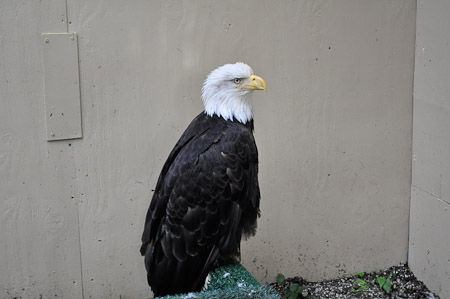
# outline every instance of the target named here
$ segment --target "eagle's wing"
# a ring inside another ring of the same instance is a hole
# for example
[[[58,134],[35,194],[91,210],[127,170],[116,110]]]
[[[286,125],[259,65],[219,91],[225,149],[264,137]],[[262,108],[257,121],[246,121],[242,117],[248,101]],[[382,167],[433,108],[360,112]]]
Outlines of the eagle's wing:
[[[200,115],[190,125],[170,155],[160,177],[148,212],[141,251],[145,256],[149,282],[156,294],[177,293],[200,290],[211,267],[218,257],[238,254],[241,234],[249,235],[254,234],[256,227],[256,219],[259,214],[259,189],[257,176],[258,168],[257,151],[251,129],[241,124]]]

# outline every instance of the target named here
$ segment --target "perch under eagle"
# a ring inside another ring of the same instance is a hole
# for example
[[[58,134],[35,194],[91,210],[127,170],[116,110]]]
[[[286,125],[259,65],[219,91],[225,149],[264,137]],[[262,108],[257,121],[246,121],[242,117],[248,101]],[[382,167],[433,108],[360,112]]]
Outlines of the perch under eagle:
[[[267,90],[265,81],[260,77],[253,74],[253,70],[246,64],[240,62],[221,66],[210,73],[203,84],[202,95],[205,111],[199,114],[190,124],[172,150],[162,169],[147,213],[142,240],[141,254],[145,256],[148,282],[156,296],[201,291],[209,272],[215,267],[240,259],[240,243],[242,235],[246,238],[255,234],[257,218],[260,214],[259,206],[260,196],[258,180],[258,153],[253,134],[253,118],[251,100],[251,91],[256,90]]]

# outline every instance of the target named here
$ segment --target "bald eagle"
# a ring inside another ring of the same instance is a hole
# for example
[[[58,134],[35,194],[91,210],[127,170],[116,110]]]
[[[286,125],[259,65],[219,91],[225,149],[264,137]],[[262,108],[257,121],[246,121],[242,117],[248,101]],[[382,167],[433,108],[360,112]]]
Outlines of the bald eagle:
[[[258,181],[258,153],[253,134],[253,118],[251,100],[251,91],[256,90],[267,90],[265,80],[254,74],[250,66],[241,62],[233,64],[226,64],[216,69],[209,74],[203,84],[202,95],[205,110],[193,119],[171,152],[161,171],[146,217],[142,240],[141,253],[145,258],[148,282],[156,296],[200,291],[209,272],[217,266],[240,260],[240,243],[242,235],[246,238],[256,233],[256,221],[260,214],[260,193]]]

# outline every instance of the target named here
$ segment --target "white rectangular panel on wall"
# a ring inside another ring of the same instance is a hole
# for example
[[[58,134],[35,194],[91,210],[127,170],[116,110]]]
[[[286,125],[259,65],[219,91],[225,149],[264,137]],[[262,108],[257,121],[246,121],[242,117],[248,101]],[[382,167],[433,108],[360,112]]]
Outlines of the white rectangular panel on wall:
[[[44,80],[47,133],[47,141],[82,138],[80,98],[78,56],[77,37],[76,33],[42,33],[43,50]]]

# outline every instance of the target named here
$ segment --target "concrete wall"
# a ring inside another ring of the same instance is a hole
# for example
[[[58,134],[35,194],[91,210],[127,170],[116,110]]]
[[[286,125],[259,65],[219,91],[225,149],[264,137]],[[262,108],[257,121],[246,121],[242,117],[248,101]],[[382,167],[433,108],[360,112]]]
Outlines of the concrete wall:
[[[269,93],[255,95],[256,137],[260,153],[260,181],[262,196],[262,215],[257,236],[242,244],[243,264],[262,282],[273,281],[278,271],[288,276],[299,275],[313,280],[377,269],[406,261],[408,242],[408,222],[410,179],[413,71],[416,3],[410,0],[260,1],[125,1],[59,0],[26,1],[7,0],[0,3],[0,243],[0,296],[94,298],[144,298],[149,296],[143,261],[138,252],[145,213],[160,170],[170,150],[191,119],[202,109],[200,94],[203,79],[214,68],[227,62],[246,61],[268,82]],[[46,142],[41,32],[78,32],[83,139]]]
[[[445,0],[431,1],[418,0],[417,15],[416,51],[414,86],[413,158],[409,260],[410,267],[419,279],[423,280],[432,291],[437,293],[443,298],[450,298],[450,157],[450,80],[450,2]]]

